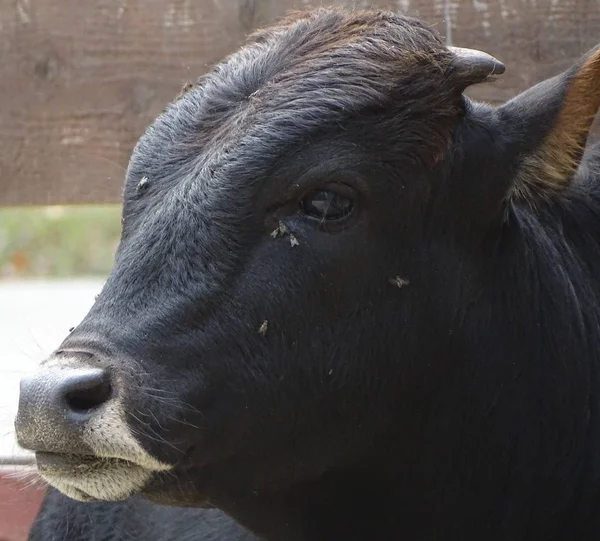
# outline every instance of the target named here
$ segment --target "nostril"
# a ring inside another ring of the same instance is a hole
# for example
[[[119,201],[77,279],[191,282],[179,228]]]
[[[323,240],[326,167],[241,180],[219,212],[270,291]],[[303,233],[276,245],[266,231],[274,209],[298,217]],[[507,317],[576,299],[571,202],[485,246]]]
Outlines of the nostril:
[[[62,389],[63,401],[70,410],[77,413],[86,413],[99,407],[110,399],[112,394],[112,387],[109,380],[108,375],[104,370],[98,369],[93,369],[68,375],[61,385]]]
[[[81,390],[69,392],[65,395],[65,401],[70,409],[77,412],[86,412],[96,408],[109,400],[112,390],[110,383],[105,382],[87,390]]]

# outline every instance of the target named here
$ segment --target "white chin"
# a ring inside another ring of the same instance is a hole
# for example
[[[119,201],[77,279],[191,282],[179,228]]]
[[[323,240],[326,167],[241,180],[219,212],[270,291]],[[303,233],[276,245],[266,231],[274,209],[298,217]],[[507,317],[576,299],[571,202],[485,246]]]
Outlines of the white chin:
[[[95,500],[114,501],[124,500],[133,494],[140,491],[152,475],[152,471],[132,463],[115,463],[107,461],[97,468],[89,469],[83,474],[57,474],[45,472],[40,472],[41,477],[52,486],[70,498],[80,501],[91,501]]]

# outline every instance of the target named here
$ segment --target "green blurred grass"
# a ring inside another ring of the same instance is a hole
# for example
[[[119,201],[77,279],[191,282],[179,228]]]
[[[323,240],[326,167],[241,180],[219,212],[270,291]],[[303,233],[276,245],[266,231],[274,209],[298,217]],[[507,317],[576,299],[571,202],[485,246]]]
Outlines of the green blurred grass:
[[[120,205],[96,205],[92,206],[67,206],[12,208],[0,208],[0,278],[41,277],[106,276],[111,268],[120,233]]]

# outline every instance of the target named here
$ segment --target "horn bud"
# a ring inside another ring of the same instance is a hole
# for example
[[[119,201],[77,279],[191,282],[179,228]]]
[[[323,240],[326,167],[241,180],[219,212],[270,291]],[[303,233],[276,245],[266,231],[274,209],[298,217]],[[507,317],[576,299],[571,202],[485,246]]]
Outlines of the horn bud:
[[[473,49],[457,47],[447,47],[454,57],[452,64],[455,76],[465,88],[470,85],[488,81],[492,79],[495,75],[499,75],[505,73],[505,66],[499,60],[485,52]]]

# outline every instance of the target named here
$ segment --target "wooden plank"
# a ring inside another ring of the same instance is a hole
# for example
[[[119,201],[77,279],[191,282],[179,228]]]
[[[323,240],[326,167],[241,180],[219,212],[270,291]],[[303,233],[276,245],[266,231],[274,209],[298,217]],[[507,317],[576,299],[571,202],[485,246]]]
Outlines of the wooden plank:
[[[208,67],[239,46],[251,29],[284,13],[290,8],[307,6],[306,0],[114,0],[33,2],[29,0],[0,0],[0,64],[3,68],[0,86],[0,205],[119,202],[124,170],[134,143],[152,118],[175,96],[183,83],[202,74]],[[469,92],[475,97],[492,102],[503,100],[541,79],[556,73],[600,40],[600,0],[374,0],[363,4],[405,11],[433,23],[451,44],[481,48],[499,57],[507,66],[507,73],[494,84],[479,87]],[[356,4],[355,0],[333,0],[338,4]]]
[[[0,467],[0,541],[26,541],[30,528],[41,505],[45,492],[45,484],[40,481],[35,472],[23,468],[5,467]]]

